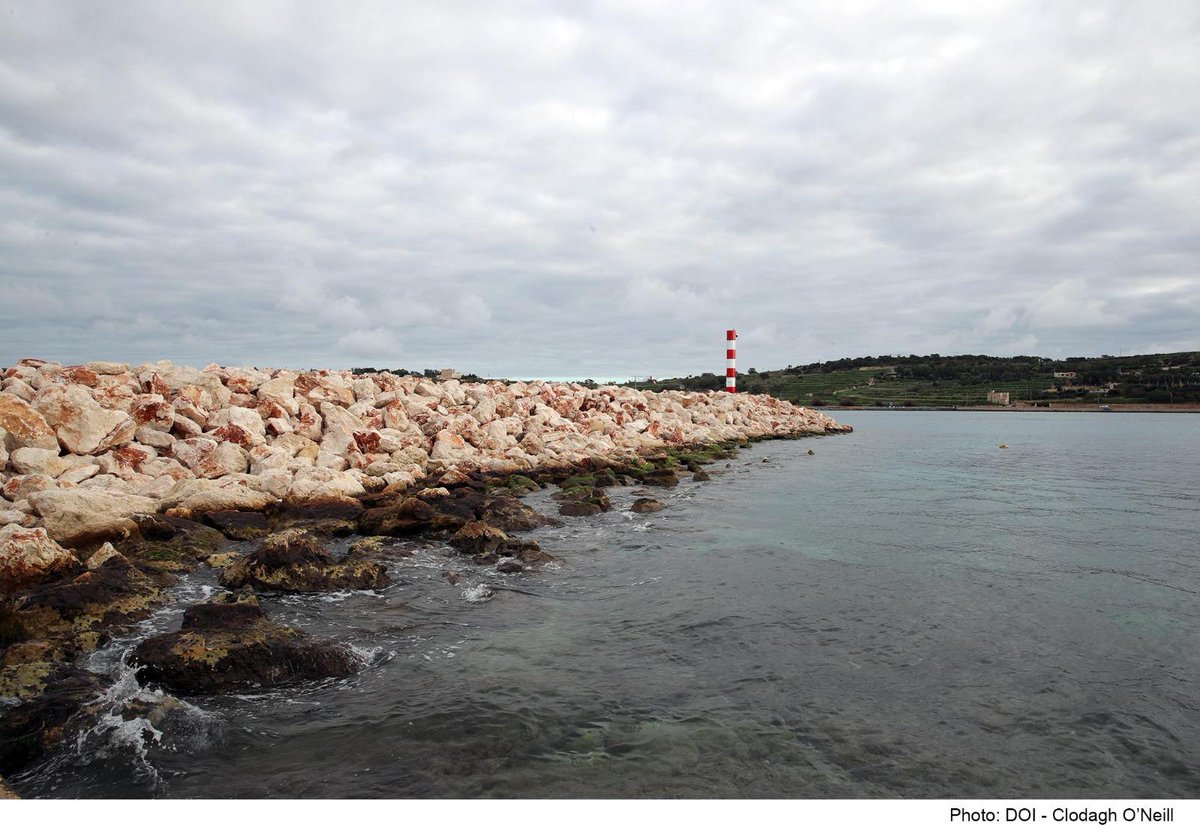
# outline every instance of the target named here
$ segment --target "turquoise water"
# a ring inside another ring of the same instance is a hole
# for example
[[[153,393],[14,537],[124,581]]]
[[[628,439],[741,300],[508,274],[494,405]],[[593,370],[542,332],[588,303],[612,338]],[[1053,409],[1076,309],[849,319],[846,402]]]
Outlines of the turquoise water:
[[[121,660],[131,637],[98,654],[92,665],[117,679],[108,715],[52,760],[12,781],[26,795],[201,797],[623,796],[758,797],[1197,797],[1200,790],[1200,417],[1183,415],[845,412],[853,435],[759,445],[713,467],[714,481],[660,492],[668,509],[646,516],[623,511],[637,495],[631,487],[612,490],[616,511],[532,533],[562,564],[537,575],[507,575],[465,564],[439,545],[392,565],[392,588],[320,598],[269,598],[264,605],[274,618],[353,644],[370,657],[370,666],[348,680],[256,694],[188,700],[154,730],[134,716],[156,692],[136,685]],[[141,634],[178,625],[178,608],[152,621]],[[193,601],[213,578],[200,572],[183,587]],[[545,491],[530,500],[548,511],[554,507]],[[449,568],[462,572],[455,586],[441,575]]]

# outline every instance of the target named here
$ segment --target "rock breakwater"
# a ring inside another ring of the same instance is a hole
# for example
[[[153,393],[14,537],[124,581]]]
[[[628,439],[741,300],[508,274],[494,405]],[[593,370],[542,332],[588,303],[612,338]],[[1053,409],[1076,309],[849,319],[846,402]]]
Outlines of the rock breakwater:
[[[427,480],[451,486],[472,472],[515,473],[580,465],[616,466],[669,447],[843,431],[830,417],[766,396],[722,393],[643,392],[613,385],[592,389],[569,383],[464,383],[382,373],[270,370],[210,365],[200,370],[164,362],[134,366],[107,362],[70,366],[27,358],[4,371],[0,386],[0,526],[43,527],[57,543],[75,547],[127,536],[135,531],[134,515],[158,513],[192,518],[225,511],[262,511],[274,505],[360,498],[385,491],[401,491]]]

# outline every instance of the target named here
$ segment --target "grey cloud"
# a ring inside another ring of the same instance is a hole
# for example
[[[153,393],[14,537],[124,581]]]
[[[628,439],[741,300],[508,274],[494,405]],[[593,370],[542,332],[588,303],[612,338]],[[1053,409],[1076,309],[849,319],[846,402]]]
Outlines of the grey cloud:
[[[45,2],[12,7],[0,40],[0,365],[30,354],[65,360],[163,358],[198,364],[445,366],[497,375],[607,377],[721,370],[724,328],[738,327],[742,361],[759,369],[849,355],[932,351],[1067,354],[1198,348],[1200,100],[1200,13],[1193,3],[981,3],[695,4],[618,3],[273,5]]]

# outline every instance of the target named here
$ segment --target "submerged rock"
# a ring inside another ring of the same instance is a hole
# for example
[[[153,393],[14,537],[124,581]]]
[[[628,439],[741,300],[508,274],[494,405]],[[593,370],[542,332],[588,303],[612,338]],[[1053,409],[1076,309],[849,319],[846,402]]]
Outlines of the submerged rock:
[[[645,485],[668,487],[674,487],[680,482],[677,474],[673,469],[665,468],[659,468],[643,474],[642,481]]]
[[[662,502],[656,499],[650,498],[638,498],[633,504],[630,509],[636,513],[648,513],[657,512],[663,510],[664,506]]]
[[[314,536],[302,530],[294,529],[280,532],[266,538],[256,551],[231,564],[222,571],[219,578],[222,585],[232,588],[247,586],[293,592],[309,592],[350,589],[380,589],[389,584],[386,568],[382,563],[353,559],[336,562]]]
[[[348,676],[361,668],[361,661],[350,649],[334,643],[319,641],[299,630],[272,622],[266,617],[253,593],[235,595],[228,592],[186,609],[180,631],[151,637],[139,645],[134,654],[141,680],[159,683],[180,694],[210,694],[250,687],[277,685],[324,678]]]
[[[531,530],[541,526],[559,524],[558,520],[540,513],[516,498],[505,496],[488,499],[482,510],[481,519],[486,522],[507,532]]]
[[[473,521],[466,524],[453,535],[448,542],[451,546],[464,553],[475,555],[494,552],[510,539],[505,532],[483,521]]]
[[[102,686],[98,677],[68,665],[60,669],[47,681],[45,692],[4,711],[0,716],[0,775],[10,775],[33,762],[63,742],[72,732],[72,724],[83,722],[76,716],[84,710],[98,711]]]

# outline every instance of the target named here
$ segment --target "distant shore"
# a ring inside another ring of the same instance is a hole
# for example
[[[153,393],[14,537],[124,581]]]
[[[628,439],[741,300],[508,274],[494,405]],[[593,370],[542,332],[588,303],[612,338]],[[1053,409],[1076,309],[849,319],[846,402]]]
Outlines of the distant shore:
[[[1012,412],[1031,413],[1061,412],[1130,413],[1200,413],[1200,404],[1196,402],[1173,404],[1120,403],[1106,404],[1107,409],[1102,409],[1094,403],[1053,402],[1046,406],[1035,406],[1029,403],[1023,402],[1010,406],[875,406],[824,406],[815,408],[821,411],[951,411],[1008,413]]]

